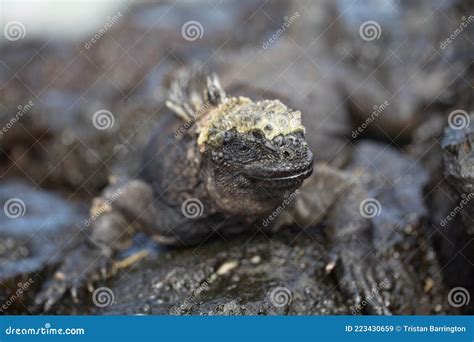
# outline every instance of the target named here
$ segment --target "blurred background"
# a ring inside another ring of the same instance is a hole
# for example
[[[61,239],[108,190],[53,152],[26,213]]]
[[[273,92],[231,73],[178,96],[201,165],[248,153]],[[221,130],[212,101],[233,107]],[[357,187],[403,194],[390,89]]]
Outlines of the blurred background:
[[[474,263],[472,190],[474,185],[474,157],[472,149],[474,10],[469,1],[338,0],[244,1],[80,1],[0,0],[0,205],[0,303],[7,303],[0,312],[37,313],[31,303],[37,290],[56,265],[63,251],[74,247],[73,241],[87,218],[90,201],[107,185],[110,176],[120,178],[135,174],[140,164],[140,154],[166,108],[167,88],[175,69],[195,63],[217,71],[227,92],[257,98],[279,98],[302,112],[307,130],[316,138],[315,158],[346,170],[363,168],[368,175],[367,185],[384,206],[383,214],[374,223],[381,235],[375,237],[381,259],[403,259],[411,278],[390,290],[400,299],[393,302],[394,313],[409,314],[472,313]],[[316,232],[311,240],[294,238],[294,230],[268,240],[260,238],[215,242],[198,250],[164,251],[143,237],[137,237],[134,248],[147,248],[154,251],[145,262],[121,273],[110,285],[116,297],[112,305],[100,309],[89,301],[76,306],[68,299],[53,313],[144,313],[165,314],[188,298],[210,266],[234,258],[241,265],[235,277],[222,279],[179,312],[183,314],[348,314],[352,311],[332,279],[325,274],[322,258],[325,253],[325,237]],[[282,309],[270,304],[268,294],[276,285],[292,283],[292,303]],[[164,278],[171,284],[163,287]]]

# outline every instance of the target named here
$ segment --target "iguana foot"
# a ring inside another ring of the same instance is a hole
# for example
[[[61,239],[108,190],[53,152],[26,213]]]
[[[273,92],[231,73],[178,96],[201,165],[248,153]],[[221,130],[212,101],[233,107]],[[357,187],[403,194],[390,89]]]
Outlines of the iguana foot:
[[[83,244],[77,249],[66,255],[63,262],[53,276],[45,281],[35,299],[35,303],[36,307],[41,308],[45,311],[49,311],[69,290],[74,302],[79,302],[79,294],[83,289],[87,289],[92,292],[94,288],[94,284],[101,280],[105,280],[111,269],[111,256],[110,251],[86,244]]]
[[[390,279],[384,267],[378,263],[375,257],[370,250],[363,248],[359,245],[356,246],[351,243],[343,248],[340,245],[336,250],[336,259],[335,274],[341,289],[352,301],[351,310],[352,314],[361,314],[365,313],[379,315],[392,315],[389,306],[389,302],[385,299],[384,294],[390,284]],[[367,253],[361,253],[363,249]]]
[[[113,268],[112,255],[121,245],[124,227],[127,227],[127,223],[121,214],[117,212],[111,211],[105,213],[100,216],[93,222],[94,230],[74,249],[66,253],[61,264],[55,273],[50,278],[45,281],[35,299],[35,304],[37,308],[41,308],[45,311],[50,310],[69,290],[74,301],[78,302],[80,293],[84,288],[93,291],[95,283],[99,281],[104,280],[112,273]]]

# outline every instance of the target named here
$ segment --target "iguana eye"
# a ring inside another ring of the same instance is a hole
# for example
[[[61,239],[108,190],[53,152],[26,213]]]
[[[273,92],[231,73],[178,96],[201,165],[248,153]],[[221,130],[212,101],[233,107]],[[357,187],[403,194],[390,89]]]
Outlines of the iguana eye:
[[[252,151],[251,147],[245,144],[238,144],[238,145],[234,147],[234,151],[241,157],[249,157],[252,155]]]
[[[227,151],[228,150],[230,154],[235,156],[235,157],[240,159],[245,160],[253,159],[254,155],[254,151],[251,146],[245,143],[234,141],[226,146]]]
[[[249,152],[250,148],[249,147],[244,145],[240,145],[238,149],[239,152],[241,153],[245,153]]]
[[[263,139],[264,138],[263,134],[259,131],[253,131],[252,134],[253,137],[259,140]]]

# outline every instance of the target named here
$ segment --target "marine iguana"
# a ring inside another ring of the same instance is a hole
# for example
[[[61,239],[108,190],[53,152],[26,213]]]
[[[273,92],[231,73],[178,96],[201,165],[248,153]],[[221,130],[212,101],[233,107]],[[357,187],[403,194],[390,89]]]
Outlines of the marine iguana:
[[[227,95],[215,74],[205,75],[194,70],[185,69],[178,72],[171,86],[167,106],[175,113],[164,116],[144,155],[141,173],[136,178],[125,181],[113,181],[93,203],[86,241],[68,253],[52,278],[47,280],[34,301],[48,311],[69,289],[75,300],[79,290],[87,286],[92,291],[94,283],[109,276],[113,265],[112,258],[130,236],[137,231],[147,233],[162,245],[187,246],[199,244],[216,235],[229,235],[250,231],[275,229],[295,222],[306,227],[325,222],[331,246],[329,253],[328,273],[334,270],[342,290],[358,305],[366,298],[371,298],[366,308],[369,313],[390,314],[388,305],[381,292],[373,292],[372,288],[387,278],[384,269],[379,267],[371,252],[370,236],[372,223],[360,213],[359,204],[368,196],[357,174],[345,173],[326,164],[313,162],[313,154],[305,138],[305,129],[301,122],[301,113],[288,107],[279,100],[266,100],[254,101],[246,97],[235,97]],[[264,227],[261,222],[296,191],[298,195],[276,218],[269,227]]]

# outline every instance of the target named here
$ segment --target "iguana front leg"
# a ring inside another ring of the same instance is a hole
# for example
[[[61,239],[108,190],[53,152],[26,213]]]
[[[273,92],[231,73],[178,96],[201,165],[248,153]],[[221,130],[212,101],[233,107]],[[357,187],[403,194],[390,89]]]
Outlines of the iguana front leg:
[[[84,229],[76,239],[77,247],[65,252],[60,265],[52,277],[45,281],[35,299],[35,304],[47,311],[54,305],[70,290],[73,300],[78,300],[78,294],[82,289],[87,287],[92,292],[95,283],[100,280],[104,280],[120,268],[122,263],[115,262],[113,258],[116,252],[124,248],[135,230],[140,230],[146,232],[150,230],[154,233],[153,229],[156,219],[156,212],[153,202],[153,195],[151,187],[143,181],[137,180],[131,180],[123,183],[114,182],[105,188],[101,195],[94,199],[89,218],[86,222]]]
[[[358,179],[358,174],[345,173],[324,164],[320,164],[315,167],[315,172],[305,183],[293,205],[283,219],[288,223],[288,218],[295,220],[301,225],[308,227],[319,223],[324,219],[327,224],[327,233],[329,242],[330,260],[328,264],[328,270],[334,269],[338,282],[338,286],[352,299],[351,310],[358,313],[362,311],[377,314],[391,314],[383,297],[383,289],[389,281],[384,268],[376,259],[372,253],[371,222],[361,214],[359,209],[360,203],[368,197],[364,187]]]

